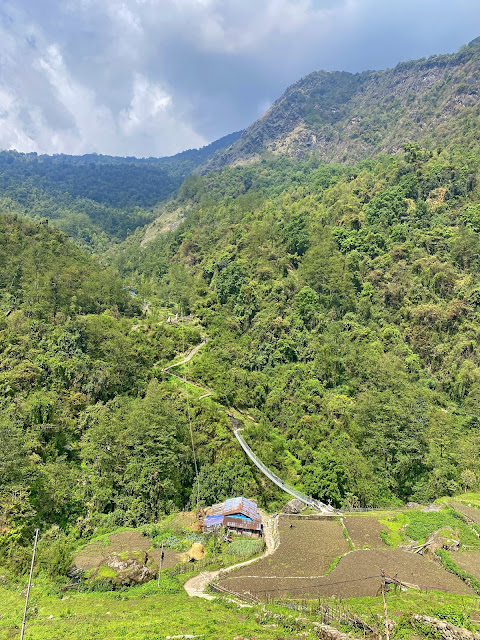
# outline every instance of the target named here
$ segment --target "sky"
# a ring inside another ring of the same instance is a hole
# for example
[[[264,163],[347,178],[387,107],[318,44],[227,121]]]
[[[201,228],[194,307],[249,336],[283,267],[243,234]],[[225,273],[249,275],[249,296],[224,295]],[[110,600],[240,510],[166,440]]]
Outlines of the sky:
[[[200,147],[228,133],[245,128],[256,119],[295,81],[315,70],[344,70],[352,72],[391,67],[401,61],[454,51],[480,35],[480,0],[285,0],[13,0],[0,0],[0,149],[16,149],[22,152],[83,154],[90,153],[143,157],[171,155],[185,149]]]

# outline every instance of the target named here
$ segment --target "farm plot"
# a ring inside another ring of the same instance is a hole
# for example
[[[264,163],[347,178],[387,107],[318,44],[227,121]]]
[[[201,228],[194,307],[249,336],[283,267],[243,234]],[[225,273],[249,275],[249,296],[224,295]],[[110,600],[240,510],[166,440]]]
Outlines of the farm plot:
[[[279,548],[270,556],[249,567],[240,570],[234,575],[249,575],[260,571],[259,575],[291,576],[300,577],[306,575],[323,575],[335,558],[349,551],[349,545],[343,534],[341,523],[337,520],[309,520],[291,519],[287,517],[280,517],[279,527],[280,543]]]
[[[452,503],[453,508],[460,513],[466,516],[471,520],[480,526],[480,509],[476,508],[470,507],[461,503]]]
[[[314,575],[311,567],[300,577],[273,574],[274,567],[259,567],[260,563],[246,568],[241,576],[238,571],[220,583],[226,588],[239,593],[249,592],[261,598],[290,596],[294,598],[313,597],[332,597],[343,598],[373,596],[377,595],[381,582],[381,570],[396,577],[400,580],[416,585],[421,588],[468,595],[473,595],[474,591],[458,578],[444,570],[441,565],[427,560],[419,555],[399,550],[358,550],[342,557],[335,569],[327,576],[321,577]],[[249,569],[251,575],[246,575]],[[273,573],[268,574],[267,569]]]
[[[451,553],[450,556],[453,561],[462,569],[480,581],[480,552],[476,551],[471,552],[467,552]]]
[[[380,536],[381,531],[389,531],[386,527],[376,520],[370,517],[354,516],[348,516],[344,518],[344,523],[350,537],[356,549],[366,549],[387,548],[387,546]]]
[[[75,555],[74,560],[75,566],[86,571],[96,568],[101,565],[113,553],[121,554],[125,552],[144,551],[159,564],[160,559],[161,549],[151,549],[152,545],[152,541],[147,537],[143,536],[139,531],[125,531],[123,532],[110,535],[106,542],[100,541],[96,541],[87,545]],[[179,561],[181,555],[166,549],[163,564],[163,568],[167,568],[175,566]]]

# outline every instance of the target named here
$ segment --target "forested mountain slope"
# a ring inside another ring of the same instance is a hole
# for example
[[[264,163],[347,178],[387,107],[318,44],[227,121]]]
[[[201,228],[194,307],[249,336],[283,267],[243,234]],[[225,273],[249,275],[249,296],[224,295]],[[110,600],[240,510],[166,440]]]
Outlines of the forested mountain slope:
[[[454,54],[433,56],[427,59],[400,63],[393,69],[352,74],[345,72],[315,72],[303,78],[288,88],[282,97],[258,120],[245,130],[241,137],[225,151],[218,153],[206,166],[206,170],[253,161],[266,152],[300,158],[306,153],[314,151],[324,160],[349,163],[377,155],[382,152],[393,153],[398,151],[406,141],[416,141],[431,149],[454,137],[461,138],[465,124],[478,127],[479,119],[478,95],[480,88],[480,38]]]
[[[425,501],[477,483],[480,473],[479,447],[480,355],[480,313],[479,164],[475,129],[466,129],[464,145],[430,151],[409,143],[401,154],[366,161],[356,166],[326,165],[313,158],[303,161],[271,159],[189,180],[190,213],[178,230],[158,238],[142,248],[135,236],[118,249],[114,260],[125,275],[165,301],[199,316],[211,340],[191,363],[190,376],[214,390],[221,404],[249,411],[259,423],[245,432],[252,447],[264,462],[284,477],[315,497],[342,505],[346,501],[379,505],[396,499]],[[201,477],[216,479],[214,467],[204,467]]]
[[[81,535],[88,536],[99,526],[135,525],[155,520],[159,515],[189,503],[194,473],[183,389],[173,382],[163,380],[162,368],[179,353],[202,341],[198,327],[169,325],[153,314],[143,317],[137,297],[127,290],[116,274],[76,247],[64,234],[46,224],[2,213],[0,222],[0,561],[24,569],[34,527],[41,527],[46,548],[62,541],[69,532],[71,540]],[[226,415],[214,408],[191,399],[190,406],[195,420],[198,464],[204,465],[236,451]],[[243,468],[230,482],[251,483],[250,492],[256,494],[253,475]],[[61,558],[52,556],[52,572],[64,571]]]
[[[239,133],[233,133],[199,150],[189,150],[172,157],[139,159],[135,158],[123,158],[91,154],[79,156],[58,155],[54,156],[20,153],[13,151],[0,151],[0,200],[4,209],[37,219],[45,217],[53,224],[72,237],[85,247],[101,252],[112,242],[120,241],[137,228],[150,222],[156,217],[155,206],[174,194],[186,177],[218,150],[230,144],[238,138]]]
[[[294,159],[282,152],[239,166],[187,177],[161,211],[179,224],[174,230],[151,233],[148,243],[140,227],[159,213],[153,202],[164,197],[163,169],[173,182],[193,169],[203,152],[186,152],[180,165],[164,169],[161,161],[99,158],[41,158],[9,152],[0,155],[0,450],[5,453],[0,461],[0,554],[14,565],[28,555],[33,527],[41,525],[47,541],[89,534],[101,526],[138,525],[191,502],[194,470],[184,385],[164,370],[167,364],[207,336],[208,341],[189,363],[188,377],[214,393],[205,399],[191,389],[189,404],[200,479],[200,499],[208,504],[242,492],[267,506],[279,507],[278,496],[247,461],[232,435],[228,414],[232,407],[252,418],[242,433],[257,455],[283,479],[312,496],[336,504],[385,505],[408,500],[425,501],[479,485],[480,476],[480,235],[480,153],[476,99],[478,48],[476,41],[458,54],[400,66],[396,70],[359,76],[318,74],[310,78],[317,95],[295,89],[264,117],[267,122],[283,109],[290,128],[269,130],[270,140],[286,145],[298,122],[333,132],[325,149],[342,149],[338,164],[322,162],[320,153]],[[376,134],[354,136],[346,124],[353,102],[365,99],[362,118]],[[102,253],[103,267],[45,220],[29,222],[18,213],[49,219],[79,242]],[[167,324],[168,314],[192,314],[188,326]],[[231,149],[251,139],[249,161],[259,152],[249,131]],[[419,146],[420,124],[428,141]],[[399,96],[391,101],[389,90],[395,85]]]

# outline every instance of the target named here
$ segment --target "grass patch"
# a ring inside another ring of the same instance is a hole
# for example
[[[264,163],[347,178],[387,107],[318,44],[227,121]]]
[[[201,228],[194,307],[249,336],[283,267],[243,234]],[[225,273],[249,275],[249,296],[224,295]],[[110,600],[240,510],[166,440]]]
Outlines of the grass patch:
[[[255,607],[242,609],[221,600],[207,601],[197,598],[189,598],[181,587],[178,593],[168,593],[163,587],[170,579],[162,576],[160,590],[154,582],[122,591],[102,593],[98,592],[71,594],[66,601],[57,595],[46,595],[48,584],[36,580],[32,589],[26,633],[26,637],[38,640],[57,638],[64,640],[119,640],[125,638],[132,640],[157,640],[168,635],[175,636],[190,635],[209,640],[230,640],[235,637],[258,638],[273,640],[279,637],[290,640],[298,637],[298,629],[287,629],[279,619],[280,628],[269,626],[270,620],[263,616],[262,609]],[[0,587],[1,616],[0,621],[0,640],[9,640],[18,637],[23,613],[24,599],[21,592],[25,585],[14,588]],[[305,639],[312,639],[316,637],[312,631],[306,629]]]
[[[396,548],[405,541],[405,536],[402,530],[409,522],[409,517],[404,513],[397,513],[378,520],[380,523],[387,527],[390,530],[386,532],[380,532],[380,536],[385,543],[392,548]]]
[[[345,554],[341,554],[333,559],[324,575],[327,575],[331,573],[336,567],[340,561],[341,559]]]
[[[436,502],[443,503],[458,502],[475,507],[480,508],[480,492],[469,492],[467,493],[463,493],[456,496],[451,497],[449,496],[441,498]]]
[[[225,548],[224,553],[227,555],[233,556],[237,558],[247,558],[255,555],[262,552],[264,546],[262,541],[258,540],[238,539],[229,544],[227,548]]]
[[[107,565],[102,565],[98,568],[96,576],[101,579],[102,578],[115,578],[116,576],[116,572],[111,568]]]
[[[355,550],[355,546],[349,535],[348,531],[343,521],[344,520],[341,520],[342,530],[342,532],[348,543],[351,551]],[[329,573],[334,567],[333,568],[328,570],[327,573]],[[338,559],[337,562],[338,564]]]
[[[409,522],[406,527],[405,532],[408,537],[419,542],[419,544],[423,544],[428,536],[437,530],[447,527],[451,527],[453,532],[449,531],[447,537],[451,538],[453,535],[457,535],[461,544],[467,546],[480,547],[480,540],[468,525],[464,522],[459,514],[449,507],[445,507],[439,512],[430,512],[412,511],[409,515]]]
[[[446,610],[460,612],[469,619],[474,615],[478,616],[479,606],[477,595],[468,596],[435,591],[422,592],[410,589],[395,593],[393,591],[386,594],[389,616],[395,620],[399,620],[404,616],[409,616],[413,614],[429,615],[433,617],[439,617],[439,613]],[[362,598],[350,598],[343,601],[346,605],[361,617],[367,620],[373,620],[379,616],[383,617],[384,612],[382,597],[371,598],[364,597]]]

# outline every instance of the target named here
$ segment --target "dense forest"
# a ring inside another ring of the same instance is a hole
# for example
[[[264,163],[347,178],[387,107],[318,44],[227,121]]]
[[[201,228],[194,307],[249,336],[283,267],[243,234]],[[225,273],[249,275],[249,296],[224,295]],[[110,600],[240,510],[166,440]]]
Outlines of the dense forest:
[[[396,153],[331,165],[314,152],[298,158],[266,153],[255,162],[202,175],[190,174],[219,147],[182,154],[177,165],[152,159],[45,157],[7,152],[0,153],[0,446],[0,555],[11,567],[24,566],[34,528],[41,525],[45,550],[65,549],[64,543],[118,526],[137,526],[196,502],[195,465],[189,428],[191,423],[199,480],[200,502],[208,504],[242,492],[270,508],[279,508],[284,497],[248,463],[233,436],[228,414],[234,411],[245,417],[245,437],[258,456],[290,484],[338,507],[395,505],[411,500],[423,502],[478,486],[480,479],[480,349],[480,202],[478,116],[473,108],[457,120],[451,142],[419,144],[405,137]],[[207,342],[183,370],[188,379],[213,393],[205,398],[164,368],[206,338]],[[160,228],[147,223],[177,215],[176,224]],[[170,324],[166,318],[177,314],[187,320]]]
[[[122,158],[92,154],[81,156],[56,155],[51,156],[4,151],[0,151],[0,204],[4,210],[38,219],[47,218],[50,222],[73,238],[84,248],[101,253],[111,244],[124,240],[129,233],[155,219],[157,205],[171,196],[177,191],[184,179],[216,152],[235,141],[239,137],[239,132],[224,137],[200,149],[188,150],[171,157],[159,158]]]
[[[11,214],[0,215],[0,340],[1,362],[0,439],[2,455],[0,462],[0,553],[15,566],[22,565],[34,527],[40,525],[48,541],[60,543],[64,536],[90,535],[98,527],[147,522],[174,508],[181,508],[189,501],[193,472],[191,448],[187,446],[185,404],[181,388],[162,382],[162,366],[183,350],[200,341],[199,330],[187,326],[180,328],[144,319],[136,297],[111,270],[99,267],[95,260],[74,246],[65,235],[43,222],[35,224]],[[197,432],[225,422],[224,416],[206,415],[206,408],[198,409]],[[199,453],[213,461],[220,444],[214,435]],[[221,441],[229,438],[219,432]],[[48,530],[54,524],[50,539]]]
[[[478,344],[479,318],[478,156],[459,147],[429,150],[408,143],[401,154],[366,161],[356,166],[326,165],[313,158],[294,162],[284,159],[267,159],[246,168],[227,169],[188,181],[192,212],[175,232],[161,236],[142,248],[140,234],[118,248],[114,260],[121,273],[146,293],[153,287],[162,301],[173,300],[200,318],[211,340],[191,364],[190,375],[215,391],[220,404],[249,411],[259,424],[249,427],[248,436],[253,448],[265,462],[318,498],[335,502],[377,505],[399,500],[425,501],[475,485],[480,475],[478,405],[480,375]]]

